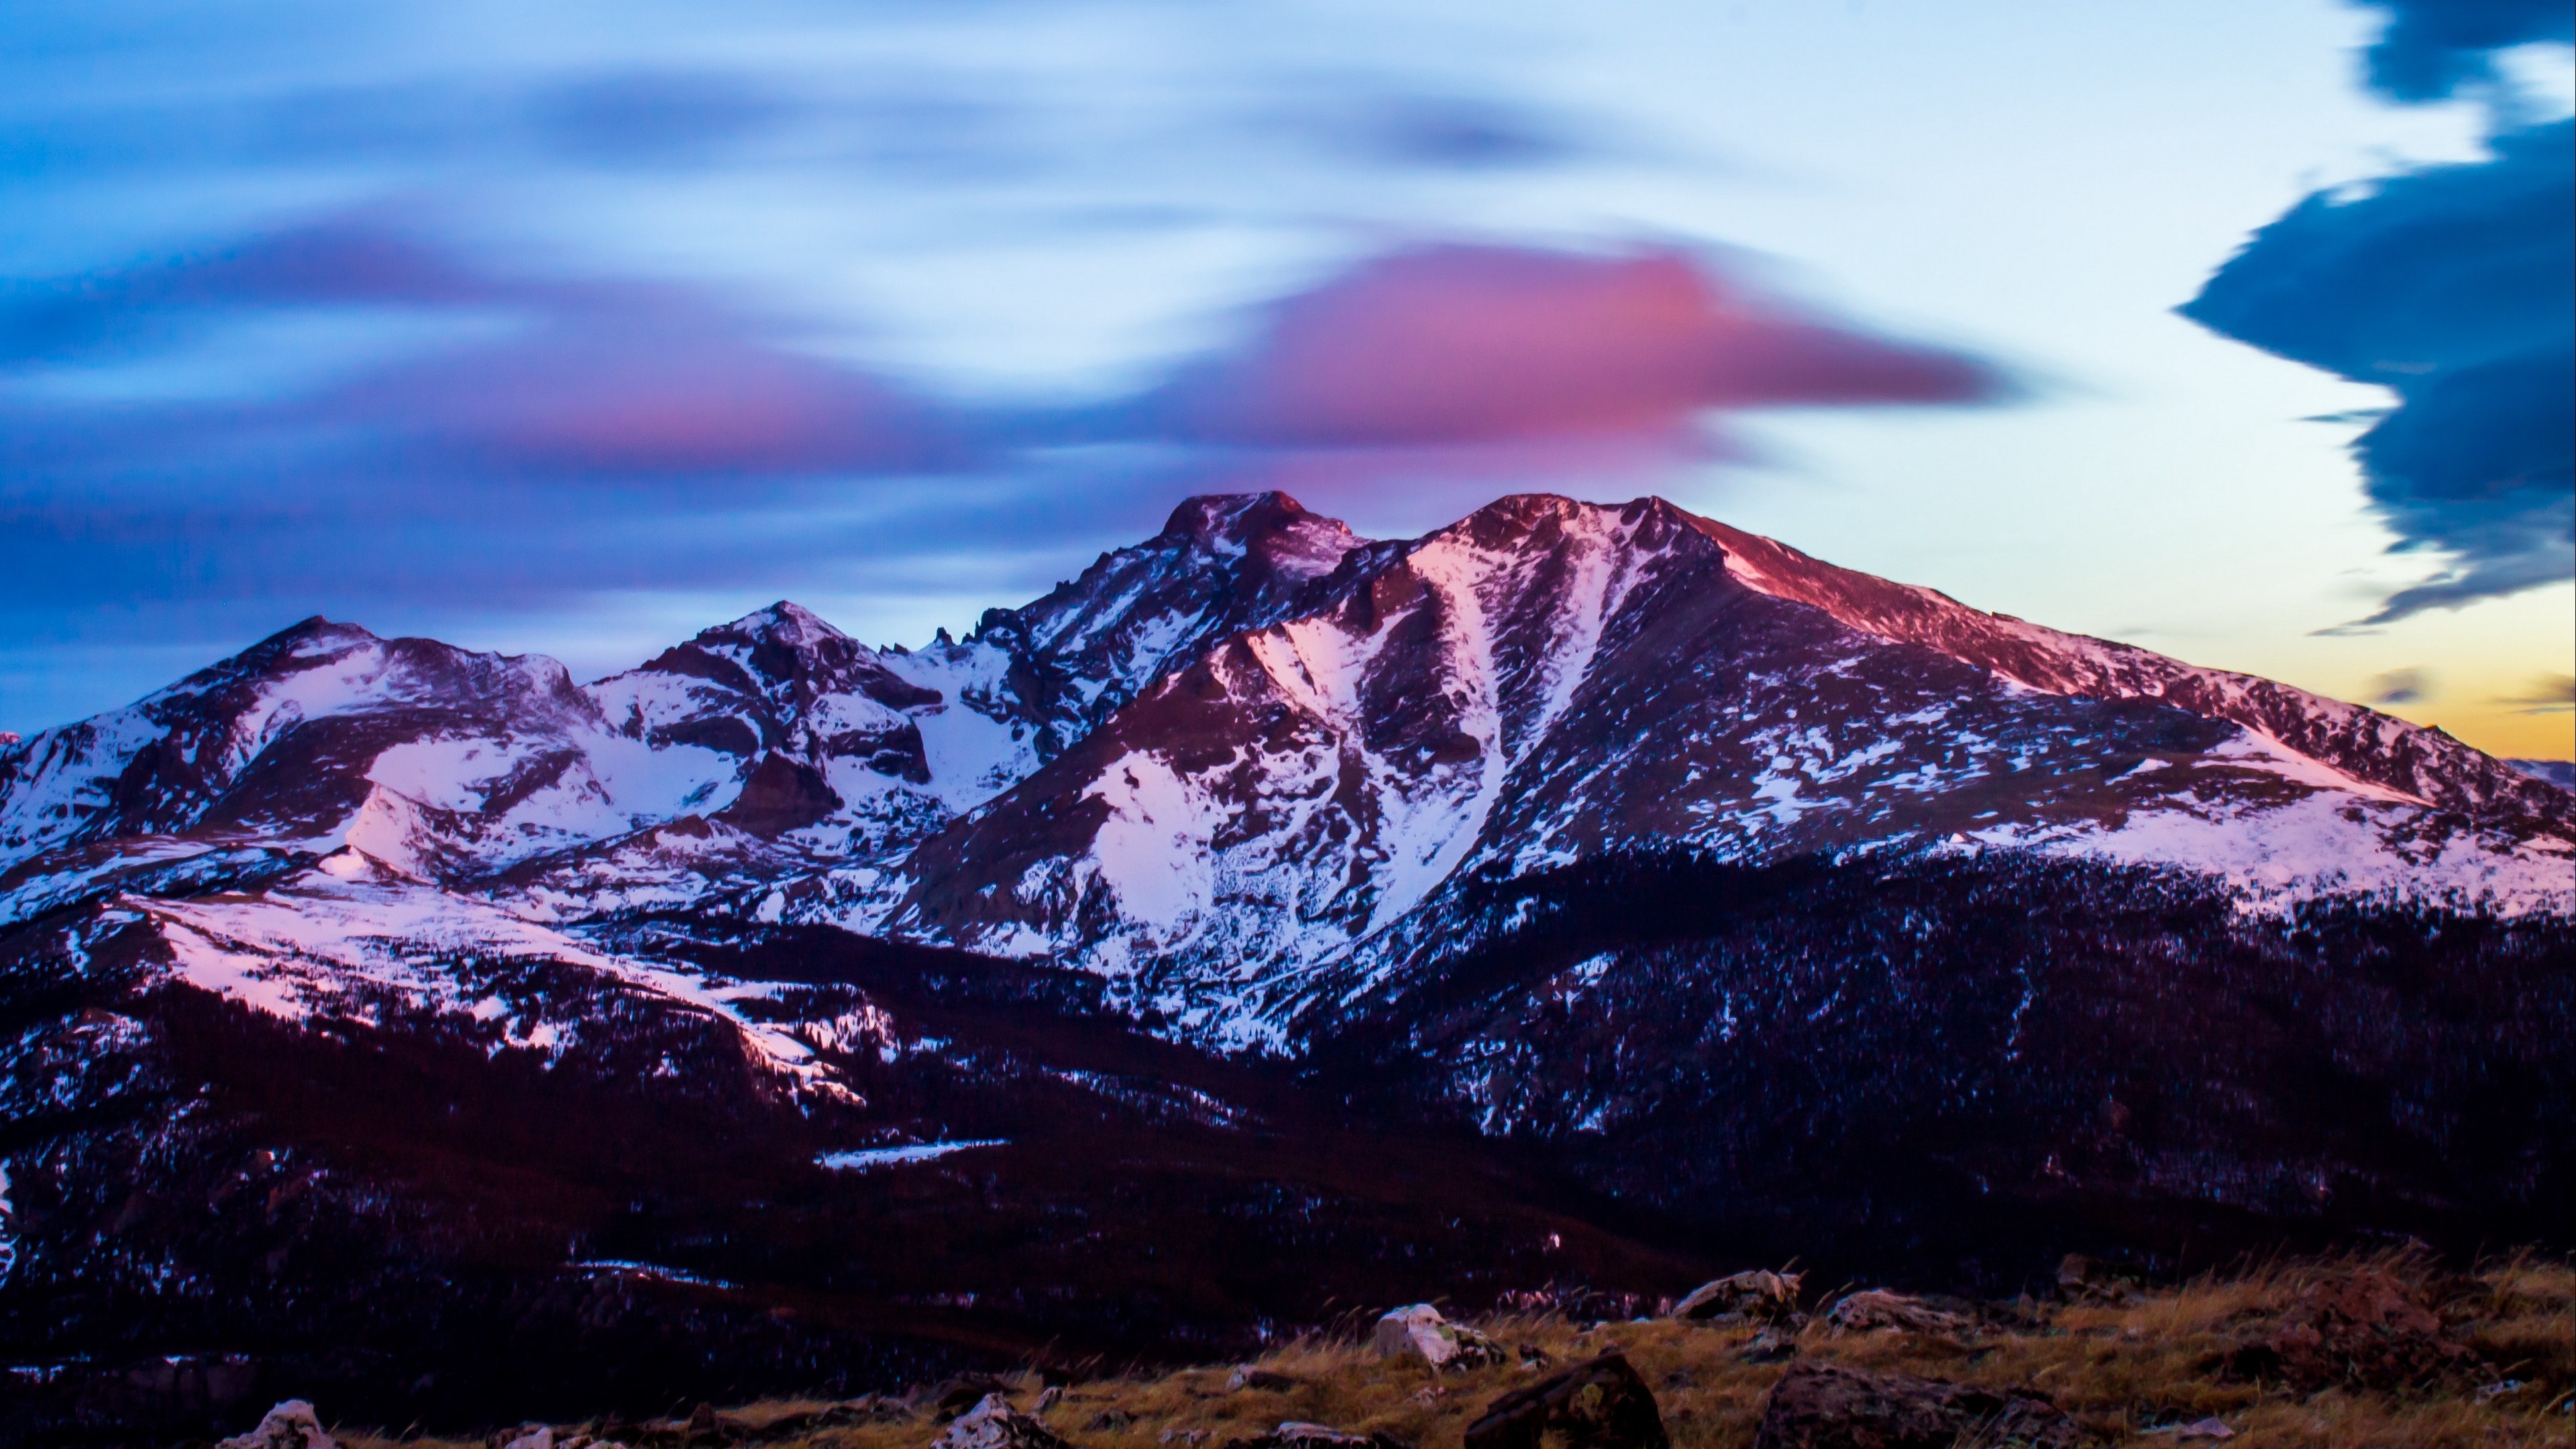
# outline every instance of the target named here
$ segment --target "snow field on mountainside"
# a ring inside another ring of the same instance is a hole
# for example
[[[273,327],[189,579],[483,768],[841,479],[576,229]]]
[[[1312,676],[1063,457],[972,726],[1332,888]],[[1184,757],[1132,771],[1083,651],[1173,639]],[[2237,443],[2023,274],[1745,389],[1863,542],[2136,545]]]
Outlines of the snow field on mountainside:
[[[2001,826],[1964,833],[1975,844],[2097,858],[2124,864],[2183,868],[2220,876],[2244,891],[2249,903],[2269,910],[2336,894],[2431,899],[2467,909],[2484,909],[2511,916],[2529,913],[2576,914],[2576,855],[2555,841],[2489,841],[2443,832],[2416,845],[2407,842],[2410,827],[2425,821],[2427,809],[2322,792],[2277,805],[2256,807],[2230,802],[2133,813],[2117,828],[2094,823],[2055,827]]]
[[[1121,1003],[1165,1012],[1183,1034],[1256,1044],[1309,985],[1384,956],[1458,883],[1572,866],[1594,853],[1675,844],[1743,860],[1943,838],[2208,871],[2256,893],[2379,891],[2569,910],[2549,832],[2569,811],[2456,742],[2346,704],[1973,610],[1933,591],[1860,576],[1650,501],[1619,507],[1520,497],[1409,543],[1370,544],[1275,499],[1200,500],[1164,531],[959,643],[871,651],[790,603],[706,631],[640,668],[576,690],[552,660],[477,655],[328,625],[4,757],[0,865],[62,841],[163,741],[218,754],[239,773],[305,723],[379,711],[388,723],[341,730],[269,758],[260,800],[225,802],[242,840],[319,853],[354,845],[396,876],[446,883],[530,924],[636,910],[690,910],[832,924],[1079,966],[1111,978]],[[140,841],[101,859],[64,856],[10,887],[12,900],[57,902],[180,855]],[[173,775],[177,804],[211,811],[231,779]],[[969,896],[921,915],[929,858]],[[1027,859],[1017,825],[1052,831],[1068,819],[1088,830]],[[297,795],[278,781],[315,769],[355,771]],[[2246,734],[2220,749],[2203,722],[2223,715]],[[938,854],[963,837],[992,860]]]
[[[456,975],[456,962],[472,958],[551,962],[587,969],[613,981],[694,1007],[729,1024],[757,1064],[807,1090],[850,1098],[792,1027],[758,1021],[741,1012],[734,1003],[775,994],[774,985],[713,984],[699,975],[597,950],[541,925],[426,886],[346,882],[318,873],[258,896],[177,901],[127,898],[123,904],[153,920],[171,953],[173,975],[188,984],[290,1022],[325,1016],[377,1024],[385,1006],[506,1023],[506,1044],[558,1054],[573,1045],[580,1023],[524,1020],[499,998],[472,992]]]

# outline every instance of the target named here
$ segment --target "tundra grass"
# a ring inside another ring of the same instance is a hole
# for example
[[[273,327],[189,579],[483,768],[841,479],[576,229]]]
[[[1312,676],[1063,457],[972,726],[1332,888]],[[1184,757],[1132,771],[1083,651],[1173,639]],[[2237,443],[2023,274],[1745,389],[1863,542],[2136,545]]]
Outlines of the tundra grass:
[[[2229,1377],[2223,1360],[2320,1275],[2355,1263],[2287,1263],[2079,1303],[2001,1305],[1977,1331],[1954,1338],[1890,1332],[1838,1336],[1812,1323],[1797,1338],[1800,1357],[1879,1371],[2042,1390],[2106,1445],[2192,1447],[2212,1440],[2178,1438],[2175,1425],[2216,1418],[2232,1432],[2228,1449],[2299,1446],[2320,1449],[2508,1449],[2576,1443],[2576,1270],[2563,1261],[2522,1254],[2464,1278],[2441,1278],[2423,1259],[2387,1254],[2367,1265],[2402,1275],[2439,1298],[2448,1330],[2479,1353],[2483,1368],[2437,1387],[2385,1390],[2329,1389],[2309,1395]],[[1547,1371],[1605,1352],[1623,1352],[1653,1389],[1676,1449],[1739,1449],[1752,1443],[1765,1397],[1787,1365],[1743,1360],[1754,1329],[1657,1320],[1583,1326],[1549,1314],[1469,1320],[1510,1352],[1510,1363],[1439,1375],[1415,1358],[1380,1359],[1361,1337],[1314,1334],[1279,1345],[1250,1364],[1296,1381],[1290,1388],[1230,1390],[1235,1364],[1146,1371],[1076,1383],[1047,1396],[1035,1372],[1001,1376],[1012,1401],[1079,1449],[1214,1449],[1296,1419],[1362,1433],[1382,1431],[1419,1449],[1461,1449],[1465,1427],[1499,1396]],[[844,1426],[805,1430],[785,1427],[829,1405],[820,1401],[768,1401],[719,1411],[726,1439],[787,1449],[927,1449],[941,1430],[927,1406]],[[622,1430],[628,1444],[678,1443],[676,1422]],[[394,1441],[342,1428],[347,1449],[390,1449]],[[477,1441],[410,1440],[419,1449],[486,1449]],[[557,1426],[559,1440],[596,1426]]]

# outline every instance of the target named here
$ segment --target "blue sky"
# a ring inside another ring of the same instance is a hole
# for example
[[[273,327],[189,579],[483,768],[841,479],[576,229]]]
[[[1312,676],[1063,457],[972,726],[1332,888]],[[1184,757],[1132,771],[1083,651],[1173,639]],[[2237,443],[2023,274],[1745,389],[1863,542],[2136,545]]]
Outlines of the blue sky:
[[[2565,343],[2568,303],[2520,283],[2428,315],[2484,317],[2398,356],[2383,334],[2319,340],[2343,296],[2284,292],[2329,244],[2490,185],[2569,108],[2555,8],[2502,1],[2390,10],[2272,0],[2201,3],[1210,3],[189,5],[94,1],[12,6],[0,68],[0,728],[27,730],[117,704],[307,613],[614,670],[718,619],[791,595],[868,640],[908,643],[1037,593],[1201,490],[1279,485],[1373,533],[1418,532],[1505,490],[1665,496],[1825,556],[2024,616],[2370,700],[2508,753],[2570,755],[2576,724],[2556,696],[2576,648],[2549,457],[2444,482],[2445,426],[2496,435],[2494,370]],[[2480,260],[2353,247],[2413,277]]]

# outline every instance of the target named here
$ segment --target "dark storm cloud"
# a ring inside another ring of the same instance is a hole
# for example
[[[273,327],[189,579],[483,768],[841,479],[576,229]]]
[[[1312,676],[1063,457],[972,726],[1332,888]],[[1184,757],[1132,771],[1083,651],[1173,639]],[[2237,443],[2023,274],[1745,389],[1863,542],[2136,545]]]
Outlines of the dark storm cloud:
[[[2389,17],[2381,36],[2365,55],[2372,87],[2397,100],[2416,102],[2445,98],[2465,86],[2497,80],[2492,57],[2496,51],[2527,43],[2576,41],[2576,6],[2565,0],[2363,0]]]
[[[2315,194],[2252,238],[2181,311],[2216,331],[2352,380],[2389,386],[2401,402],[2355,443],[2369,498],[2406,547],[2440,549],[2456,562],[2446,575],[2395,595],[2365,623],[2378,623],[2576,576],[2576,121],[2498,135],[2487,161],[2429,167],[2379,181],[2361,192]]]

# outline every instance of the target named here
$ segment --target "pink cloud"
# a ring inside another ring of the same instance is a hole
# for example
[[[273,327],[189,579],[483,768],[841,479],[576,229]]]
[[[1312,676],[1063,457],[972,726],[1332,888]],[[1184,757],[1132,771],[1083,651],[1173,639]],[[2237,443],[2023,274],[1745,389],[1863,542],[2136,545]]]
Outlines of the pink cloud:
[[[1186,370],[1141,404],[1150,429],[1187,441],[1257,447],[1346,448],[1439,446],[1587,434],[1670,433],[1706,410],[1751,407],[1964,403],[1996,399],[2010,390],[1996,368],[1964,353],[1882,338],[1802,312],[1674,250],[1642,250],[1612,257],[1461,244],[1384,256],[1275,308],[1264,330],[1242,351]]]
[[[964,428],[953,415],[868,371],[800,350],[771,323],[684,287],[488,270],[374,216],[336,218],[259,236],[87,288],[84,304],[105,314],[117,306],[187,306],[214,313],[264,308],[370,307],[470,315],[501,328],[477,340],[367,368],[307,397],[278,400],[263,418],[359,433],[409,456],[519,472],[688,475],[911,472],[953,466],[969,452]]]
[[[712,474],[888,473],[936,470],[957,465],[971,452],[965,432],[949,414],[862,369],[808,355],[764,337],[746,322],[683,296],[638,289],[564,300],[523,329],[489,342],[413,360],[354,379],[312,404],[319,417],[382,429],[423,448],[486,466],[553,473]]]

